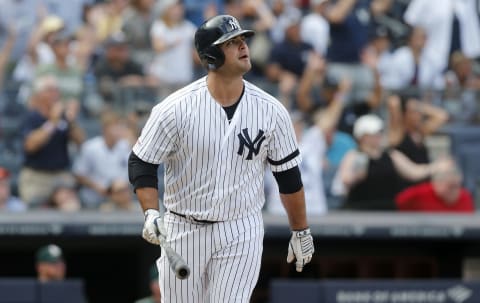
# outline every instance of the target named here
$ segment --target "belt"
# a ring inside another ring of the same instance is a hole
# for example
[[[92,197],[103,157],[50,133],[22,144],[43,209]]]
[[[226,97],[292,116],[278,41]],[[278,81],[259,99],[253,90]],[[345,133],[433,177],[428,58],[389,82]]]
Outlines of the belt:
[[[177,216],[184,218],[200,223],[210,224],[217,223],[221,222],[222,221],[217,221],[205,220],[197,219],[191,216],[188,216],[184,214],[177,213],[173,211],[168,211],[171,213]]]

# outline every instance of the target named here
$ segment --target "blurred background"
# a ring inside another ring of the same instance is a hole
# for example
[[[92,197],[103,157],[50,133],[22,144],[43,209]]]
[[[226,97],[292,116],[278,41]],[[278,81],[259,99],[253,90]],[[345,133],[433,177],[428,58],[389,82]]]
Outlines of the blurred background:
[[[253,69],[244,77],[277,98],[290,111],[303,159],[301,167],[310,224],[316,244],[316,256],[303,273],[297,273],[285,262],[289,235],[288,225],[272,174],[266,172],[264,212],[266,231],[262,270],[251,302],[416,302],[480,302],[480,221],[476,211],[480,204],[480,0],[215,0],[0,0],[0,302],[66,302],[61,296],[70,292],[70,302],[156,302],[160,294],[152,267],[161,250],[140,239],[143,215],[127,179],[127,158],[153,106],[162,101],[165,96],[205,74],[193,46],[194,31],[206,18],[223,13],[235,16],[244,28],[254,29],[257,34],[248,41]],[[159,168],[159,188],[163,192],[163,167]]]

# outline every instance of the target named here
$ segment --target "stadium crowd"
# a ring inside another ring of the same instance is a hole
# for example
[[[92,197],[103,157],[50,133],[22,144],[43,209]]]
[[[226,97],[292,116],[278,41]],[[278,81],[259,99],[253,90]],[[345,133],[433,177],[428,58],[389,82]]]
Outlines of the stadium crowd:
[[[473,157],[462,157],[480,150],[479,106],[480,72],[480,3],[475,0],[110,0],[2,0],[0,17],[0,211],[18,211],[52,209],[69,212],[87,209],[105,211],[140,211],[127,179],[127,157],[152,107],[170,93],[204,74],[193,44],[196,27],[209,17],[222,13],[233,15],[242,22],[242,27],[254,29],[257,34],[249,40],[252,70],[244,77],[278,98],[291,113],[303,159],[301,168],[309,213],[321,214],[334,210],[377,210],[474,212],[480,169]],[[455,147],[456,154],[441,144],[451,129],[478,132],[478,136],[464,144],[467,148]],[[283,213],[273,177],[266,174],[266,212]]]

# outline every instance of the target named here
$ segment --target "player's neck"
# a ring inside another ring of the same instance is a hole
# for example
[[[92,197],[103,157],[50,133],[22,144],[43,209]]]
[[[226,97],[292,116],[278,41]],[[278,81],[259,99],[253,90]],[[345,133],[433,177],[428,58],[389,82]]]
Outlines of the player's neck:
[[[209,73],[207,80],[207,85],[210,93],[215,100],[217,102],[224,107],[232,105],[237,102],[242,93],[243,89],[243,78],[241,77],[230,78],[216,73]]]

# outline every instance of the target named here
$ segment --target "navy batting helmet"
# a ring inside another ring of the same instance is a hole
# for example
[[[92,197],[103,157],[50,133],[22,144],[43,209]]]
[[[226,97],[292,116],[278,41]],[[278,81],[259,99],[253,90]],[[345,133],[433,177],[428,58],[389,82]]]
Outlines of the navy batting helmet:
[[[228,40],[241,35],[248,37],[255,35],[253,30],[243,30],[240,25],[237,19],[229,15],[218,15],[204,22],[197,30],[195,34],[195,46],[198,54],[203,64],[205,64],[208,69],[218,69],[224,62],[225,58],[223,53],[218,46]]]

